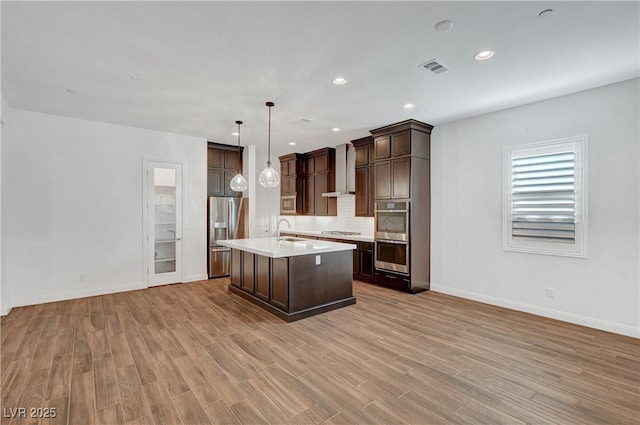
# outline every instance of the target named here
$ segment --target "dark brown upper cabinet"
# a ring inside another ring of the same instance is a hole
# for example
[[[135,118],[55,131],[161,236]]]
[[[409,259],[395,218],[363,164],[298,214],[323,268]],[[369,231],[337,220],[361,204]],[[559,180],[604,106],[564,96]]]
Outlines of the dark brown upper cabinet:
[[[207,190],[208,196],[221,196],[242,197],[242,192],[231,191],[230,184],[231,179],[238,173],[242,171],[242,156],[243,146],[238,151],[238,147],[209,142],[207,154]]]
[[[335,191],[335,148],[325,148],[303,154],[292,153],[280,157],[281,167],[281,214],[286,215],[302,214],[307,215],[337,215],[336,199],[323,197],[322,193]]]
[[[428,163],[430,148],[430,135],[432,126],[413,120],[408,120],[371,131],[374,142],[373,146],[375,191],[375,199],[410,199],[413,195],[412,191],[427,181],[430,168]],[[415,161],[428,160],[423,164]]]
[[[351,142],[355,150],[355,216],[364,217],[374,217],[374,206],[375,200],[374,187],[375,183],[374,178],[375,173],[374,168],[374,142],[373,137],[369,136],[364,138],[353,140]]]
[[[374,139],[374,159],[377,160],[387,159],[391,157],[391,149],[390,140],[391,138],[388,134],[383,136],[379,136]]]
[[[280,190],[281,194],[280,211],[280,215],[294,215],[303,213],[303,190],[302,171],[304,160],[303,156],[297,153],[293,153],[279,157],[281,173],[281,181]]]

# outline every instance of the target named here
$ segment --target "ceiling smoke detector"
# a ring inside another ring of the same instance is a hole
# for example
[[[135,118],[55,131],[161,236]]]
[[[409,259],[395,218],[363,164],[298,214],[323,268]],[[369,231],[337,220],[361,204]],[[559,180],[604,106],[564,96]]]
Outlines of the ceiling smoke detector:
[[[423,68],[432,73],[436,75],[438,75],[445,72],[449,70],[448,66],[447,66],[443,63],[442,62],[435,59],[432,59],[420,65]]]

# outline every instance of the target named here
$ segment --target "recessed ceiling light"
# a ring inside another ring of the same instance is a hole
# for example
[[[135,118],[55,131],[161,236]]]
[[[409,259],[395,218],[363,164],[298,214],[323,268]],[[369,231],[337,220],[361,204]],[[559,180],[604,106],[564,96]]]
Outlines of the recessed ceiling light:
[[[491,58],[492,57],[493,57],[495,52],[490,50],[487,50],[476,53],[474,56],[474,59],[480,61],[486,60]]]
[[[289,144],[287,145],[293,146],[297,145],[295,144],[297,143],[292,141],[287,143]]]
[[[76,94],[76,91],[72,89],[68,89],[67,88],[66,93],[72,94]]]
[[[347,79],[343,77],[339,76],[337,77],[336,77],[332,80],[334,85],[343,85],[347,83]]]
[[[237,132],[232,132],[231,135],[233,136],[237,136],[240,134]]]
[[[406,109],[411,109],[415,108],[416,105],[412,103],[407,103],[403,105],[403,108]]]
[[[453,26],[453,22],[450,20],[443,20],[439,22],[434,26],[435,31],[442,32],[450,30]]]
[[[341,129],[337,127],[335,127],[330,130],[335,133],[342,131],[341,130]]]

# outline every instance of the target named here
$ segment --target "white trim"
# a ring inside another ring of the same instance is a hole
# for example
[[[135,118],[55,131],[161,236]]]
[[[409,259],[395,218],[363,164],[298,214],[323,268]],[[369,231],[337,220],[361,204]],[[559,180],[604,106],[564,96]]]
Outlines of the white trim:
[[[84,290],[59,293],[42,295],[31,298],[24,298],[19,300],[14,303],[13,307],[27,306],[46,303],[63,301],[82,298],[96,296],[107,295],[113,293],[127,292],[151,288],[144,283],[140,284],[136,284],[122,285],[109,288],[86,289]],[[201,274],[188,277],[184,282],[176,282],[176,284],[206,280],[208,280],[208,274]],[[0,307],[0,316],[6,315],[11,311],[12,307]]]
[[[174,160],[158,159],[143,154],[142,159],[143,195],[142,208],[143,218],[143,254],[142,281],[149,286],[173,283],[179,283],[184,281],[183,272],[185,235],[184,222],[184,214],[186,190],[185,184],[187,177],[187,168],[184,160]],[[151,283],[150,262],[150,251],[148,238],[149,236],[149,214],[148,207],[149,199],[148,192],[149,178],[148,173],[150,165],[154,163],[161,164],[166,164],[170,166],[180,165],[180,174],[179,178],[176,182],[176,188],[179,183],[180,199],[180,210],[175,212],[180,216],[179,222],[175,224],[180,227],[180,234],[175,236],[181,238],[181,243],[178,244],[179,250],[179,257],[176,251],[176,258],[179,259],[179,265],[176,261],[177,268],[174,282],[169,282]]]
[[[573,137],[521,145],[503,147],[503,216],[502,247],[504,251],[519,252],[580,258],[588,258],[588,135],[582,135]],[[515,152],[527,150],[533,155],[541,154],[566,149],[572,149],[576,155],[575,163],[576,177],[576,237],[575,244],[561,244],[550,242],[523,240],[515,240],[511,235],[511,175],[512,159]]]
[[[198,274],[200,275],[196,275],[188,276],[183,279],[183,283],[199,281],[206,280],[208,280],[208,274]]]
[[[23,298],[13,302],[13,307],[32,305],[53,302],[64,301],[74,299],[110,294],[112,293],[125,292],[135,290],[146,289],[148,285],[142,284],[131,284],[127,285],[123,285],[107,288],[86,289],[78,291],[56,293],[41,295],[29,298]]]
[[[524,303],[467,291],[443,285],[431,284],[430,288],[432,291],[502,307],[575,324],[636,338],[640,338],[640,328],[589,317]]]

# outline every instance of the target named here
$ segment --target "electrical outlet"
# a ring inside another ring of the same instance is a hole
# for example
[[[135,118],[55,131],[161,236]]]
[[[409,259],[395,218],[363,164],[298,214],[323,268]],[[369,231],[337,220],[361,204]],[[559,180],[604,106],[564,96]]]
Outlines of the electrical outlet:
[[[549,298],[555,298],[555,288],[551,287],[547,287],[546,290],[546,296]]]
[[[316,265],[320,265],[321,263],[321,257],[320,255],[316,255],[315,259],[315,263]]]
[[[85,282],[87,277],[86,274],[80,274],[79,277],[79,281],[81,282]]]

